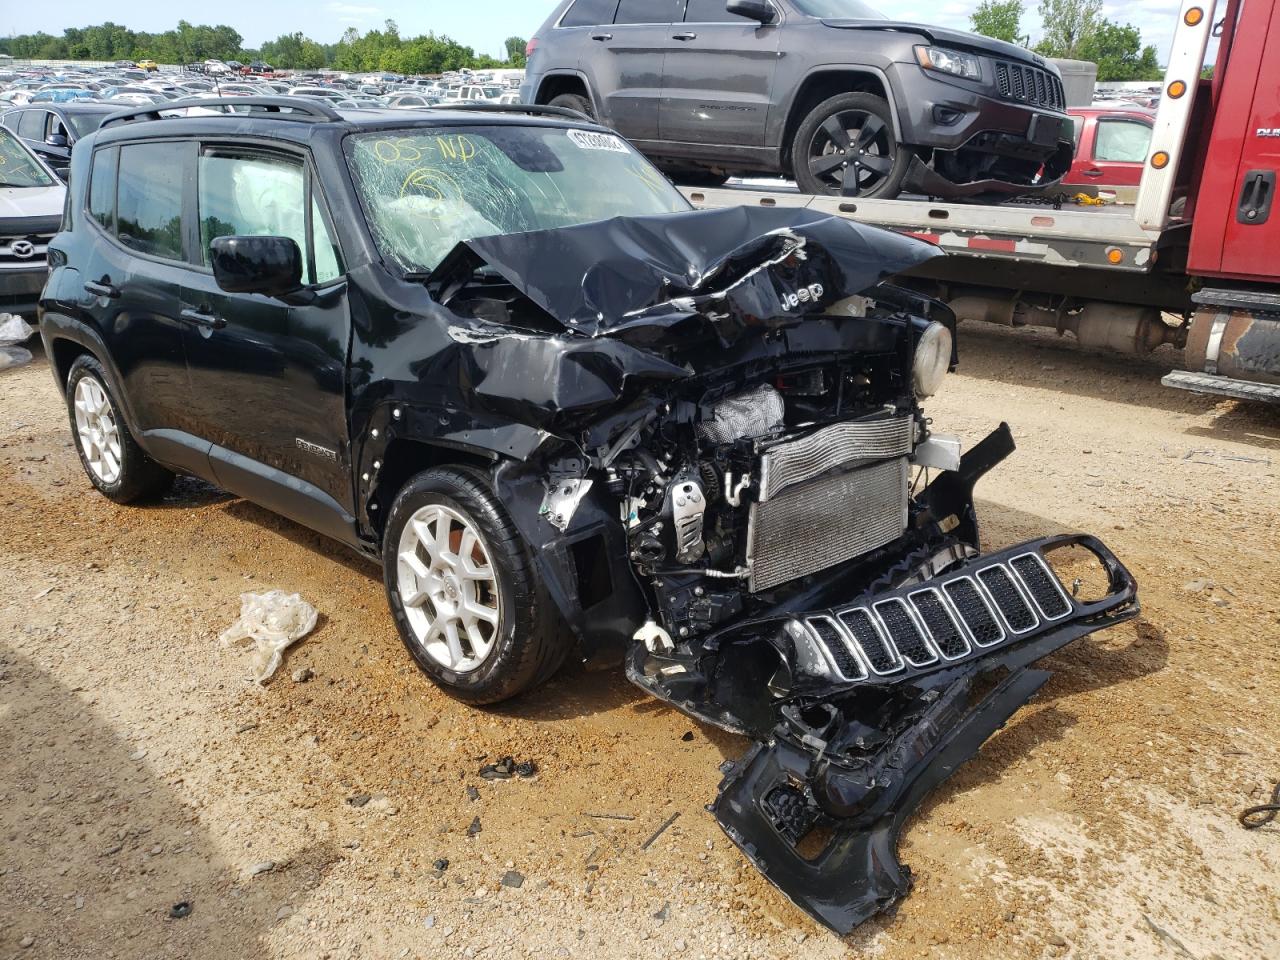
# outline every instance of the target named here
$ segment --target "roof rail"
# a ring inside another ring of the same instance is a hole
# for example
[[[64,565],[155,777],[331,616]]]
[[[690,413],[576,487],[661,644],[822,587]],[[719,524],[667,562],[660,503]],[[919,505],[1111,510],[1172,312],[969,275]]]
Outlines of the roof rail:
[[[479,101],[468,101],[451,104],[439,104],[426,109],[444,109],[482,112],[505,113],[521,113],[533,115],[555,116],[594,124],[599,122],[584,113],[567,108],[548,105],[516,104],[497,104]]]
[[[342,116],[330,106],[315,101],[289,97],[220,97],[166,102],[136,109],[120,111],[109,116],[100,124],[100,129],[111,125],[128,122],[164,119],[175,111],[182,111],[190,108],[249,107],[261,112],[273,114],[275,119],[303,122],[329,122],[343,120]]]

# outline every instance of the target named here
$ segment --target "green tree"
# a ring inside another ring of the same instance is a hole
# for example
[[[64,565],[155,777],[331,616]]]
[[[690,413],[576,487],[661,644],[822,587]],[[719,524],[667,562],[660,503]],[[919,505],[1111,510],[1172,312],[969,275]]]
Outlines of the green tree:
[[[1025,9],[1021,0],[982,0],[975,12],[971,16],[971,24],[974,32],[989,37],[1013,43],[1020,43],[1023,36],[1020,21]]]
[[[524,68],[527,64],[527,58],[526,54],[527,42],[524,38],[514,36],[508,38],[503,42],[506,53],[506,61],[512,68]]]
[[[1094,29],[1080,44],[1078,50],[1078,58],[1095,62],[1098,66],[1097,80],[1104,81],[1160,80],[1163,75],[1158,62],[1156,48],[1151,45],[1142,46],[1139,29],[1128,24],[1120,25],[1104,19],[1098,22]]]
[[[1075,59],[1079,59],[1081,46],[1096,29],[1100,19],[1102,0],[1040,0],[1038,9],[1044,25],[1044,37],[1035,49],[1044,56]]]

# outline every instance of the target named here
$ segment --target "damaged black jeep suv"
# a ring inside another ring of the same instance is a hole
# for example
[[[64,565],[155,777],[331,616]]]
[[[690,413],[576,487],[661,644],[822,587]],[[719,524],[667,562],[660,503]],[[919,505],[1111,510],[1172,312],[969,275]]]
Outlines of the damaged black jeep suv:
[[[610,640],[625,644],[629,679],[694,717],[752,737],[756,747],[727,769],[712,811],[746,856],[804,910],[843,932],[905,895],[911,877],[893,855],[898,828],[924,793],[972,754],[1048,679],[1030,665],[1069,641],[1137,614],[1132,577],[1098,540],[1082,535],[1048,537],[989,554],[980,553],[973,484],[1014,449],[1005,425],[962,454],[958,440],[934,432],[918,401],[938,389],[955,360],[953,315],[887,279],[941,253],[914,239],[803,210],[740,208],[698,212],[625,140],[560,108],[534,107],[337,112],[325,105],[266,98],[153,107],[116,116],[75,148],[66,221],[52,244],[40,326],[87,475],[97,490],[120,503],[160,496],[177,472],[201,477],[345,543],[383,565],[388,602],[406,646],[421,668],[452,695],[479,705],[512,696],[545,680],[573,653]]]

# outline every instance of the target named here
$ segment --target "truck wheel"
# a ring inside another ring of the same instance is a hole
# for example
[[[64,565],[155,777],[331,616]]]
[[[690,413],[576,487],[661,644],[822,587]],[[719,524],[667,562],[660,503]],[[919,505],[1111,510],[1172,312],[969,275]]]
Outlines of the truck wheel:
[[[552,99],[548,105],[572,110],[585,115],[593,120],[596,119],[590,100],[583,96],[576,94],[561,94]]]
[[[812,110],[800,125],[792,145],[792,166],[798,186],[805,193],[870,198],[892,198],[898,194],[911,158],[911,151],[898,143],[894,134],[890,106],[885,99],[868,93],[846,93],[828,99]]]
[[[384,580],[391,610],[402,639],[422,671],[453,697],[471,704],[488,704],[511,698],[549,679],[562,664],[572,644],[559,622],[524,542],[481,471],[465,467],[433,468],[412,478],[399,493],[391,509],[383,543]]]
[[[136,443],[107,384],[105,372],[95,357],[85,354],[74,360],[68,376],[66,394],[73,436],[82,465],[93,486],[106,497],[120,504],[159,498],[171,485],[175,475],[149,458]]]

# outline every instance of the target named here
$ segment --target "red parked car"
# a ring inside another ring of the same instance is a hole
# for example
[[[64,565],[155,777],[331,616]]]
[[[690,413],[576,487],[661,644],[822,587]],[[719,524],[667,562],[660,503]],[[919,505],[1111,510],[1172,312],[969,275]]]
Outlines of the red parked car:
[[[1071,168],[1061,182],[1062,186],[1095,188],[1111,191],[1124,187],[1138,187],[1149,149],[1155,113],[1143,107],[1125,105],[1114,107],[1072,107],[1067,109],[1075,125],[1076,152]]]

